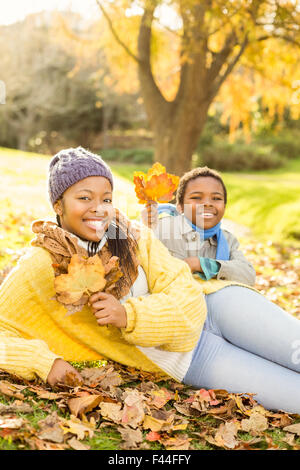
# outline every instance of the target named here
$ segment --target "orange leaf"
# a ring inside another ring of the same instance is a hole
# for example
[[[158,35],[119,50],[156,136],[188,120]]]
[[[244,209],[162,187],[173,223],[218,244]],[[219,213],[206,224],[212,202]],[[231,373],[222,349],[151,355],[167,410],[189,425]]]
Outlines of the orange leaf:
[[[90,411],[98,405],[103,399],[102,395],[90,395],[86,396],[83,396],[75,398],[72,398],[68,400],[68,406],[72,414],[77,417],[78,415],[81,416],[84,412],[84,414]]]
[[[140,204],[144,204],[150,201],[163,202],[168,202],[172,200],[174,191],[176,190],[180,179],[176,175],[168,174],[164,166],[157,162],[149,170],[147,174],[143,172],[134,172],[133,180],[135,185],[135,191]]]
[[[158,441],[161,437],[161,436],[158,432],[154,431],[150,431],[146,436],[146,439],[149,441]]]

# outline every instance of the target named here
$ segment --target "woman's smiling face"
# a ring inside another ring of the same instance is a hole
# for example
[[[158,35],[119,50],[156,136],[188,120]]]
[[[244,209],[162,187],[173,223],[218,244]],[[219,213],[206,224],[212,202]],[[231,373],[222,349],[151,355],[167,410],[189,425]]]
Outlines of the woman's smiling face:
[[[65,191],[61,200],[57,201],[54,206],[55,211],[60,217],[61,227],[85,240],[98,242],[103,236],[114,216],[114,209],[112,203],[112,188],[108,179],[101,176],[92,176],[83,179],[74,184]]]
[[[225,211],[225,197],[222,185],[217,179],[209,176],[204,177],[200,176],[187,183],[183,200],[184,206],[180,209],[184,211],[185,216],[197,226],[206,230],[213,227],[219,223],[223,216]]]

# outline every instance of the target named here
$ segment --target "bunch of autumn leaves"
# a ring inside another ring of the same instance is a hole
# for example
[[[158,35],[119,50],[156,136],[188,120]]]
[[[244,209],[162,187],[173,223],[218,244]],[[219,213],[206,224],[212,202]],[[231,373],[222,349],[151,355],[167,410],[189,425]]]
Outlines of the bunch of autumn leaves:
[[[116,256],[112,256],[106,265],[103,264],[98,254],[92,257],[83,257],[75,253],[71,258],[68,268],[68,273],[56,276],[54,283],[56,294],[55,299],[66,307],[68,314],[71,314],[81,310],[93,293],[101,291],[110,292],[118,281],[123,275],[119,267],[119,261]],[[159,163],[155,163],[146,174],[142,172],[135,172],[133,180],[135,185],[135,190],[139,203],[144,204],[149,208],[152,202],[170,202],[173,198],[174,192],[177,188],[179,181],[179,177],[166,173],[166,169]]]
[[[91,448],[91,438],[95,437],[98,442],[105,436],[106,442],[111,440],[112,447],[122,449],[152,449],[153,446],[168,450],[189,450],[205,448],[216,448],[240,450],[278,449],[278,434],[282,434],[281,441],[285,448],[300,449],[299,442],[300,430],[299,415],[291,415],[281,411],[277,412],[268,411],[256,402],[251,394],[231,394],[224,390],[195,390],[171,380],[163,381],[158,375],[140,371],[114,363],[108,363],[104,366],[81,369],[82,383],[74,384],[72,374],[67,377],[72,385],[62,384],[51,390],[45,383],[33,383],[0,371],[0,393],[6,397],[8,404],[0,404],[0,440],[9,440],[19,447],[41,450],[61,450],[66,449],[87,450]],[[33,426],[32,419],[36,413],[37,405],[39,413],[47,415]],[[53,411],[52,403],[56,403],[57,411]]]

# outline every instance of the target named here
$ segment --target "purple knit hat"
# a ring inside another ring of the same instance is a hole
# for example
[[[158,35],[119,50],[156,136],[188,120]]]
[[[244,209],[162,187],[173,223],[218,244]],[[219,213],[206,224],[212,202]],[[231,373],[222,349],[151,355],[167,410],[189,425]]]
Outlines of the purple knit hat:
[[[94,176],[101,176],[106,177],[110,182],[113,190],[113,178],[110,169],[100,156],[88,151],[81,147],[62,150],[55,155],[50,162],[48,176],[48,190],[51,203],[53,207],[56,202],[64,192],[64,191],[77,182],[87,177]]]

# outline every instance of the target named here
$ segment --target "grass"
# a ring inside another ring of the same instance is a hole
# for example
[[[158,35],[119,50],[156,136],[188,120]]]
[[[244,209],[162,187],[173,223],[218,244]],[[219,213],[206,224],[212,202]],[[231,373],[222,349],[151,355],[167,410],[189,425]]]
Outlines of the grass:
[[[140,171],[147,172],[150,166],[145,164],[139,164],[139,165],[131,163],[123,163],[125,164],[120,163],[110,162],[110,166],[115,174],[131,182],[132,182],[133,178],[133,175],[134,171]]]
[[[225,174],[224,179],[229,195],[226,217],[251,228],[254,234],[264,239],[270,239],[280,242],[296,240],[300,240],[300,184],[296,182],[284,180],[281,176],[273,176],[272,179],[254,180],[250,176],[241,178],[240,176]]]

